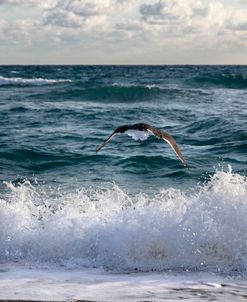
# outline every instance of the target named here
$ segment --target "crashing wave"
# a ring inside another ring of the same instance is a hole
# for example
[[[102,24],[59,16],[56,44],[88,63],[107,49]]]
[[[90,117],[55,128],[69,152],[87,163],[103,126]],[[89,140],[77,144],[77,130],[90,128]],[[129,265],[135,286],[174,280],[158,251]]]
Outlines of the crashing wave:
[[[65,194],[51,194],[45,189],[27,182],[18,186],[7,183],[9,193],[0,200],[0,262],[6,261],[23,260],[30,262],[49,263],[74,267],[82,266],[99,267],[120,271],[187,270],[196,270],[219,271],[230,273],[235,270],[243,272],[247,271],[247,183],[246,178],[238,174],[233,174],[230,167],[228,172],[217,171],[206,185],[199,186],[192,192],[184,192],[173,188],[164,189],[152,196],[141,194],[130,196],[124,193],[118,186],[114,185],[110,188],[94,189],[83,189],[75,193]]]

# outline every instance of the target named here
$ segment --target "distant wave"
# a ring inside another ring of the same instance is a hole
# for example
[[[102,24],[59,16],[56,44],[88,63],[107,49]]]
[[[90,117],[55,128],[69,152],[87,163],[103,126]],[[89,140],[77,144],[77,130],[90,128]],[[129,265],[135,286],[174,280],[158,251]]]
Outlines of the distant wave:
[[[158,97],[164,95],[170,95],[172,96],[177,95],[181,95],[195,93],[196,89],[183,89],[176,87],[170,87],[169,85],[165,86],[161,86],[154,84],[149,84],[151,85],[145,84],[131,84],[113,83],[112,85],[108,85],[102,86],[80,88],[77,92],[73,89],[73,95],[77,93],[81,97],[87,98],[87,99],[96,101],[100,100],[109,101],[115,101],[119,102],[126,101],[124,102],[138,101],[148,99],[148,100],[153,97]],[[198,88],[197,93],[199,94],[203,93]]]
[[[221,87],[225,88],[240,89],[247,89],[247,75],[237,74],[219,74],[213,75],[215,74],[211,74],[203,76],[199,76],[195,78],[195,82],[201,85],[205,86],[205,85]]]
[[[146,84],[140,85],[142,84],[126,83],[115,82],[111,85],[114,87],[118,87],[131,88],[135,87],[152,89],[159,89],[161,90],[165,89],[165,88],[159,85],[155,84]]]
[[[59,79],[53,80],[55,79],[36,78],[31,78],[11,77],[6,77],[0,76],[0,86],[17,85],[46,85],[60,83],[69,82],[73,82],[70,80],[63,79]]]
[[[156,95],[162,94],[164,91],[157,87],[151,88],[144,86],[139,85],[137,86],[129,85],[131,86],[119,85],[108,86],[90,87],[84,89],[80,89],[78,92],[80,95],[82,97],[97,101],[100,100],[110,101],[115,100],[118,102],[124,101],[129,102],[142,99],[149,98]]]
[[[162,190],[151,197],[144,194],[139,194],[134,196],[128,195],[115,185],[110,188],[95,189],[91,187],[68,194],[54,191],[50,188],[43,188],[27,182],[17,185],[6,183],[9,193],[0,199],[0,261],[26,260],[30,263],[50,263],[58,265],[100,267],[121,271],[147,271],[172,269],[213,271],[229,273],[239,271],[245,273],[247,269],[247,217],[247,185],[246,178],[232,172],[230,165],[228,172],[217,171],[206,185],[197,187],[196,191],[188,193],[172,188]]]

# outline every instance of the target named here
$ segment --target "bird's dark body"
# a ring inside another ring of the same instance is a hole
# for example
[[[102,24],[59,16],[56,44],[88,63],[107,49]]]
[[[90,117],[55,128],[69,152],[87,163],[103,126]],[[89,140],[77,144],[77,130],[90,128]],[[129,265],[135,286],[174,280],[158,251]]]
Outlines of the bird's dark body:
[[[114,132],[117,133],[123,133],[129,130],[133,130],[146,131],[151,128],[153,127],[149,125],[144,123],[136,123],[138,124],[128,125],[124,125],[117,128]]]
[[[114,132],[115,134],[118,133],[123,133],[129,130],[147,131],[151,131],[155,136],[161,139],[165,137],[163,136],[170,137],[170,135],[161,130],[158,129],[148,124],[144,123],[135,123],[137,124],[128,125],[124,125],[117,128]]]

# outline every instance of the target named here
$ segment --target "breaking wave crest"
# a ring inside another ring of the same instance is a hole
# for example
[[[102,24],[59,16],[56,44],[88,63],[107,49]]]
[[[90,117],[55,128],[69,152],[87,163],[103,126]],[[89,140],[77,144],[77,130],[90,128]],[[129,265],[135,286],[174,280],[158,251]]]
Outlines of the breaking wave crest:
[[[71,82],[71,80],[61,79],[54,79],[36,78],[30,78],[12,77],[6,77],[0,76],[0,86],[19,85],[46,85],[60,83]]]
[[[15,187],[12,183],[6,183],[8,191],[0,201],[0,261],[10,261],[21,260],[43,264],[47,263],[69,267],[103,267],[107,269],[122,271],[183,270],[196,270],[219,271],[231,274],[235,270],[244,273],[247,269],[247,183],[246,178],[238,174],[233,174],[230,166],[227,172],[217,171],[208,183],[197,187],[194,191],[184,192],[173,188],[164,189],[152,196],[140,194],[133,196],[125,194],[117,185],[113,184],[111,188],[91,189],[82,189],[74,193],[49,192],[47,188],[33,185],[28,181]]]

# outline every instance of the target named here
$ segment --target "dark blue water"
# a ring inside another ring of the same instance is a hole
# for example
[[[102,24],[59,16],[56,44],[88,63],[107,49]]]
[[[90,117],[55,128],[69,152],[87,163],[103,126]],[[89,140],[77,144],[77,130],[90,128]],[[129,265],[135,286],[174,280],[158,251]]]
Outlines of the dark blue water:
[[[123,271],[141,270],[188,269],[222,271],[246,271],[247,255],[246,229],[247,225],[247,66],[1,66],[0,74],[0,261],[10,261],[49,262],[66,265],[97,267]],[[126,135],[118,135],[96,155],[96,150],[105,138],[119,125],[141,122],[148,123],[169,133],[175,138],[190,167],[189,171],[183,166],[167,143],[151,136],[141,145]]]
[[[61,184],[69,187],[76,182],[76,186],[110,182],[114,181],[119,185],[130,190],[140,191],[169,186],[184,187],[191,186],[215,171],[217,165],[231,164],[234,171],[246,175],[247,131],[247,67],[243,66],[184,66],[5,66],[0,68],[0,132],[1,156],[0,179],[17,182],[23,179],[32,179],[36,177],[39,182]],[[120,124],[145,122],[164,130],[173,135],[190,165],[190,172],[185,169],[167,144],[152,137],[140,145],[126,136],[117,137],[96,156],[95,149]]]

